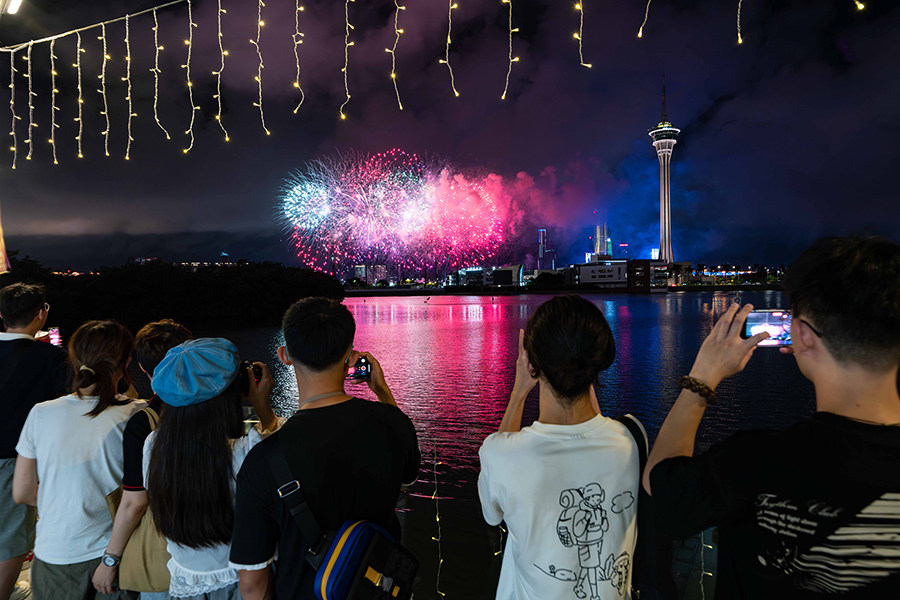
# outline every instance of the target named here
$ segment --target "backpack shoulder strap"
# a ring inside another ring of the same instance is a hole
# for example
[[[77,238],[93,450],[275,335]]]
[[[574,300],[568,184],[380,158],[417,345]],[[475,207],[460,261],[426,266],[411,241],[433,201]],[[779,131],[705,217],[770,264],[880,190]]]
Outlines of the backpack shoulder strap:
[[[306,561],[317,570],[327,549],[324,543],[327,538],[315,518],[303,493],[300,483],[293,474],[277,438],[271,440],[267,445],[266,459],[277,484],[276,492],[288,509],[295,523],[303,536],[310,546]]]

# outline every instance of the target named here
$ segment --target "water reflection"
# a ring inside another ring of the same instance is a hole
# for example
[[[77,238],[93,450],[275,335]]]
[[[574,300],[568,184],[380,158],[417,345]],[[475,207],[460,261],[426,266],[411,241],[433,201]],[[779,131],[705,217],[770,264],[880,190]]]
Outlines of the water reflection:
[[[422,582],[415,595],[432,597],[437,583],[437,551],[434,495],[441,499],[442,557],[441,590],[453,597],[492,598],[497,567],[477,499],[478,448],[485,437],[497,429],[513,384],[518,331],[547,296],[504,297],[408,297],[349,299],[345,301],[357,322],[356,349],[371,351],[381,363],[399,404],[416,424],[425,465],[410,499],[406,542],[420,558]],[[677,394],[677,377],[688,372],[697,349],[717,318],[734,299],[727,293],[678,293],[659,296],[604,295],[588,296],[606,316],[617,342],[617,357],[610,370],[601,374],[597,397],[605,414],[635,413],[653,439]],[[724,382],[718,390],[722,401],[708,410],[699,433],[700,446],[726,437],[739,428],[778,428],[802,419],[813,411],[812,387],[802,378],[792,358],[768,349],[758,349],[744,373]],[[266,360],[276,380],[275,401],[279,414],[290,414],[297,406],[297,390],[293,372],[275,359],[275,349],[284,342],[279,330],[236,331],[227,336],[237,344],[244,358]],[[780,292],[745,293],[743,300],[762,308],[782,308],[784,299]],[[536,392],[526,405],[523,425],[537,418]],[[364,398],[374,398],[364,384],[355,384],[351,392]]]

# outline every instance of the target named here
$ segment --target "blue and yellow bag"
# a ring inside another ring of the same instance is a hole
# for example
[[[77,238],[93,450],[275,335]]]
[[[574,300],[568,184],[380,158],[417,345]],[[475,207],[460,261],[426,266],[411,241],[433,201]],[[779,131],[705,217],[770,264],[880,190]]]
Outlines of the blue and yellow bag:
[[[410,552],[395,541],[389,533],[372,521],[346,521],[336,534],[317,572],[314,588],[315,594],[320,600],[409,599],[412,593],[412,587],[418,567],[418,562]]]
[[[282,450],[278,444],[272,444],[267,455],[270,468],[279,486],[276,491],[288,509],[304,538],[311,544],[305,560],[316,572],[314,591],[318,600],[409,600],[412,595],[412,588],[418,568],[418,560],[381,527],[372,521],[345,521],[337,532],[326,532],[318,524],[305,498],[300,483],[293,475]]]

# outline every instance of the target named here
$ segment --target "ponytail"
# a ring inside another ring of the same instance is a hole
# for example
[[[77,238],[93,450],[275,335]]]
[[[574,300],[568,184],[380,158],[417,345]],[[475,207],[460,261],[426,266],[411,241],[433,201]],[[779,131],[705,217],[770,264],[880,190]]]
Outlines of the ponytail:
[[[111,406],[124,404],[116,398],[118,382],[123,378],[130,384],[130,376],[127,370],[128,361],[132,348],[132,337],[126,328],[116,321],[88,321],[78,328],[70,340],[68,348],[70,361],[75,371],[75,376],[72,386],[73,393],[81,396],[81,390],[94,386],[93,395],[98,397],[96,404],[85,416],[96,417]]]

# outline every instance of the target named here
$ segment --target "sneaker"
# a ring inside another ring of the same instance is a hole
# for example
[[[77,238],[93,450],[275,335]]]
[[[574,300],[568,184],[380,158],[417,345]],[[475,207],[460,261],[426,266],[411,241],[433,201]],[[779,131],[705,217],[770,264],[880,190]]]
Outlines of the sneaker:
[[[23,580],[18,582],[9,597],[9,600],[24,600],[31,598],[32,594],[30,584],[26,581]]]

